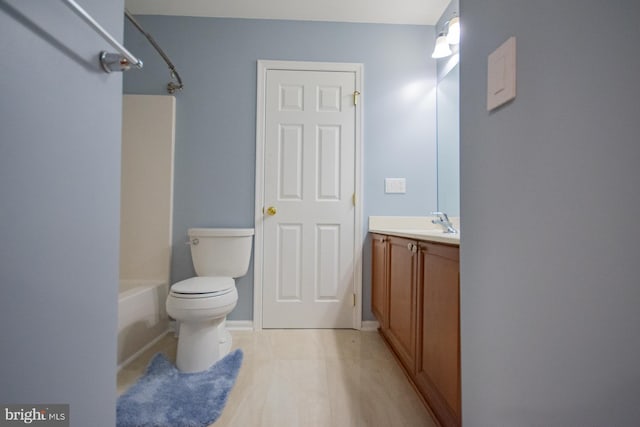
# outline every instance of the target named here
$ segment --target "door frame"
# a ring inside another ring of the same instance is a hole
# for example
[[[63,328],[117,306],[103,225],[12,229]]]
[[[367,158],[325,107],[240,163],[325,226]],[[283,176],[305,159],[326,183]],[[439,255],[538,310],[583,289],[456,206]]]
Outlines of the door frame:
[[[263,300],[263,272],[264,230],[263,223],[264,215],[262,211],[264,204],[264,169],[266,81],[267,71],[273,70],[348,72],[354,72],[356,81],[355,86],[357,91],[363,94],[363,77],[364,65],[359,63],[341,63],[293,61],[257,60],[257,104],[256,127],[255,209],[254,264],[254,283],[253,324],[254,330],[262,330]],[[362,211],[362,123],[363,115],[361,101],[356,109],[355,126],[355,178],[354,259],[353,277],[355,300],[355,307],[353,315],[353,329],[362,329],[362,250],[363,246]]]

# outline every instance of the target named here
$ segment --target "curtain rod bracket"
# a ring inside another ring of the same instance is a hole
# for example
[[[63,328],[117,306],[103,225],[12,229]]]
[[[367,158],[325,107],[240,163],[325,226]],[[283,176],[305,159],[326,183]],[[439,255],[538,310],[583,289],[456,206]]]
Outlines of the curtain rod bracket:
[[[116,71],[123,72],[128,70],[131,68],[131,64],[125,56],[121,54],[102,51],[99,56],[100,63],[102,68],[105,72],[110,73]],[[140,69],[143,66],[142,61],[138,60]]]
[[[101,65],[104,71],[108,73],[114,71],[126,71],[133,65],[140,69],[143,67],[143,62],[134,56],[108,32],[74,0],[63,0],[61,1],[82,19],[108,43],[120,53],[108,53],[103,51],[99,55]]]

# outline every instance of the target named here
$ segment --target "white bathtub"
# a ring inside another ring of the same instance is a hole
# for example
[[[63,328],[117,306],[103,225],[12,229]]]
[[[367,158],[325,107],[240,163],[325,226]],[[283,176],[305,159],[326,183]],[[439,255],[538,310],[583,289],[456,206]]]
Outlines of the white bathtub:
[[[118,308],[118,355],[117,360],[119,369],[125,365],[163,336],[168,331],[169,325],[165,304],[168,291],[168,283],[156,280],[120,280]]]

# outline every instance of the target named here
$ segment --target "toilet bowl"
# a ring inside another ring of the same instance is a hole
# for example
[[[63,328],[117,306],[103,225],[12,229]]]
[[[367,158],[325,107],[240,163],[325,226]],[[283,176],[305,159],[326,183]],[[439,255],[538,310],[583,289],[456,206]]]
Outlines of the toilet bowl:
[[[198,276],[178,282],[172,286],[166,302],[167,313],[179,322],[178,345],[176,364],[178,369],[183,372],[199,372],[207,369],[228,353],[231,347],[231,337],[225,327],[226,316],[234,309],[237,303],[238,295],[234,279],[245,275],[248,269],[251,253],[253,229],[209,229],[188,229],[193,263]]]

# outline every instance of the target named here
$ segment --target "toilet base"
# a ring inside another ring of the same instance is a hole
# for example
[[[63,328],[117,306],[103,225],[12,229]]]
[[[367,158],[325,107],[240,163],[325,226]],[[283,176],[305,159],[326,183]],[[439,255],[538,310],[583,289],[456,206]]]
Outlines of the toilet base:
[[[178,336],[178,344],[176,362],[176,366],[181,372],[190,373],[203,371],[209,368],[216,362],[230,352],[232,341],[231,336],[224,326],[225,324],[224,319],[211,319],[211,320],[200,322],[180,322]]]
[[[226,327],[226,319],[218,326],[219,348],[219,357],[220,359],[227,355],[230,351],[232,346],[232,337],[230,333]]]

